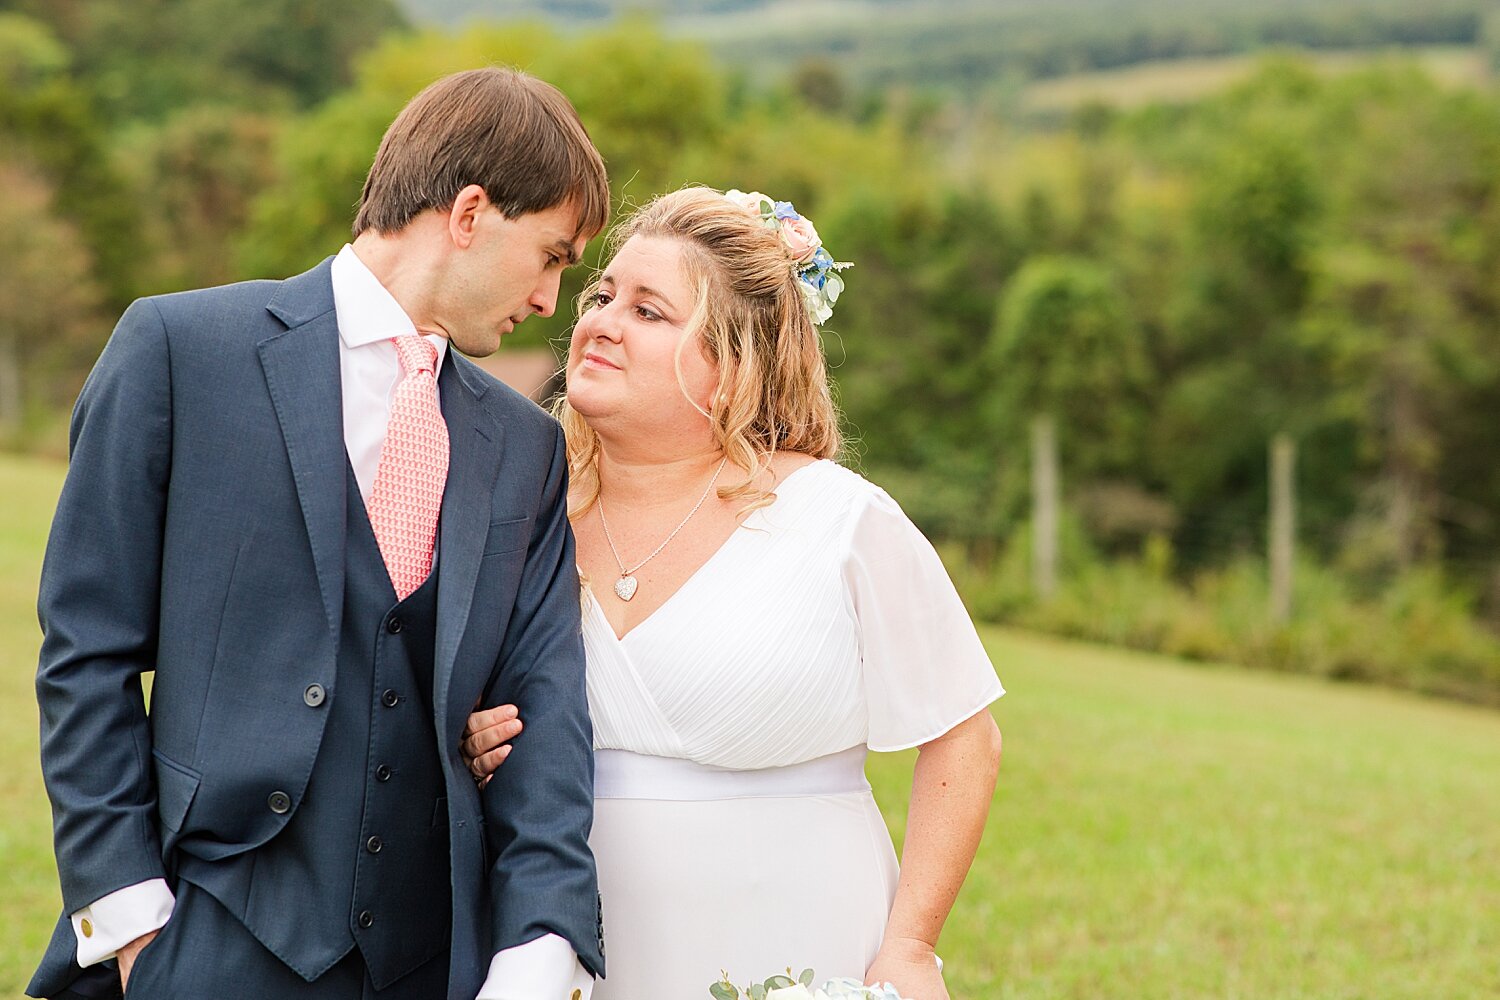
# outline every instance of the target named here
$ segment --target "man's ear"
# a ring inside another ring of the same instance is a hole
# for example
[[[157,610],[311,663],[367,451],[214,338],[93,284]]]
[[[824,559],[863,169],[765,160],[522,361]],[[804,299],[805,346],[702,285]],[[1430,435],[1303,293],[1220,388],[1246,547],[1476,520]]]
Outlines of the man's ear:
[[[461,249],[467,249],[473,241],[480,217],[492,207],[484,190],[480,185],[470,184],[460,190],[452,203],[448,216],[448,232],[455,246]]]

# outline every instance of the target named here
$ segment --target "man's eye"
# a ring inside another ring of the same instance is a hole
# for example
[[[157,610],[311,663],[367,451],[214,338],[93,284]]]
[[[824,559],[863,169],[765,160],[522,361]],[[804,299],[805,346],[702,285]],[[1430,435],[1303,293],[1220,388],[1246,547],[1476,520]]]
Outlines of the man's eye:
[[[547,258],[547,266],[554,267],[561,263],[561,258],[556,255],[551,255],[549,254]]]

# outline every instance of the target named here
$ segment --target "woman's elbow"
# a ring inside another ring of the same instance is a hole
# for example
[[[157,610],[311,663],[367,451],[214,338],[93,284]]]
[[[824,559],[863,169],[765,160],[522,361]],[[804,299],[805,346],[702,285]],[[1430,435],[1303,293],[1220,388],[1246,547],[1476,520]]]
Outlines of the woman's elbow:
[[[989,713],[985,713],[987,724],[984,728],[986,739],[985,752],[992,771],[997,773],[1002,756],[1003,746],[1002,734],[996,722]]]

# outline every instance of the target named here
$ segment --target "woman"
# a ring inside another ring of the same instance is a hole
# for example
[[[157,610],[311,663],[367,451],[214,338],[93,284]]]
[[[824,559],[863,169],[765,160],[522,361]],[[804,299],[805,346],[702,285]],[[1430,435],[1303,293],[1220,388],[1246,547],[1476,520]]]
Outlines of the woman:
[[[582,577],[589,695],[596,751],[596,816],[591,841],[598,862],[609,958],[596,1000],[698,1000],[724,969],[740,985],[786,968],[891,983],[913,1000],[947,998],[934,945],[979,843],[996,777],[1001,739],[986,706],[1004,693],[935,551],[883,491],[832,461],[841,444],[813,313],[825,319],[838,290],[837,271],[807,220],[761,196],[691,187],[653,200],[615,232],[613,259],[586,294],[567,358],[567,397],[558,411],[568,435],[572,489],[570,508]],[[862,772],[866,752],[919,748],[900,875],[892,845]],[[480,776],[498,767],[520,722],[498,708],[473,717],[464,749]]]

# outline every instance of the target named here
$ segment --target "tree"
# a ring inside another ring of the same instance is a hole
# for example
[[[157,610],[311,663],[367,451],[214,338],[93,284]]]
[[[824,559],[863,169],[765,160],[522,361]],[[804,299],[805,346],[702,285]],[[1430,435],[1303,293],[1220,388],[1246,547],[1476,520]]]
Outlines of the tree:
[[[93,359],[92,347],[101,329],[98,309],[100,294],[91,275],[89,255],[74,226],[52,214],[53,192],[36,173],[14,161],[0,161],[0,189],[7,193],[0,201],[0,274],[0,434],[13,439],[32,404],[57,406],[61,401],[50,378],[76,360],[78,351]]]
[[[22,0],[16,5],[25,13],[46,22],[75,54],[81,75],[108,120],[159,119],[186,105],[202,102],[247,107],[307,106],[327,97],[349,81],[352,59],[383,35],[406,25],[395,0]]]
[[[41,21],[14,14],[0,14],[0,136],[10,157],[32,163],[64,195],[57,200],[57,212],[74,226],[95,263],[97,277],[111,306],[121,308],[135,295],[136,267],[138,263],[137,214],[108,155],[108,139],[88,92],[72,77],[67,49]]]

